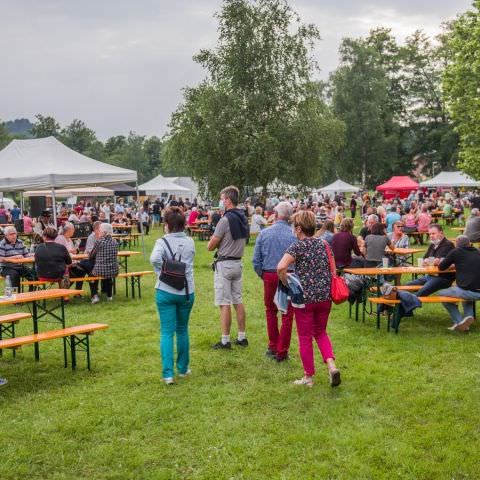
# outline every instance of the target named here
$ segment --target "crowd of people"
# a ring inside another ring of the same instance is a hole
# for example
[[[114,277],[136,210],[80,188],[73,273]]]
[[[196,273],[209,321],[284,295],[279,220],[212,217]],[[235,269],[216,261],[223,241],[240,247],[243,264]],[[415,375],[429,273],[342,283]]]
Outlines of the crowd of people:
[[[151,224],[164,224],[165,235],[156,241],[150,260],[159,276],[156,285],[156,301],[161,327],[162,378],[167,385],[175,383],[175,367],[180,377],[190,375],[188,322],[195,299],[194,271],[195,243],[186,232],[200,225],[209,232],[208,250],[216,253],[213,264],[215,305],[219,308],[220,340],[212,346],[217,350],[232,350],[232,344],[243,349],[249,345],[246,332],[246,311],[243,301],[243,256],[249,236],[256,236],[252,266],[262,282],[268,341],[266,355],[279,363],[288,359],[294,317],[296,324],[304,375],[294,384],[312,386],[315,373],[313,343],[317,344],[325,364],[331,386],[338,386],[341,381],[327,327],[331,307],[330,288],[333,273],[331,263],[339,272],[348,267],[369,267],[381,265],[388,251],[408,247],[411,239],[423,244],[423,234],[430,239],[423,262],[447,271],[435,276],[425,275],[409,283],[421,287],[415,295],[423,296],[435,293],[466,299],[463,316],[455,304],[444,304],[454,322],[450,330],[467,331],[473,321],[473,302],[480,297],[480,285],[475,271],[480,265],[480,253],[470,243],[480,240],[480,196],[473,194],[412,192],[405,198],[385,198],[365,193],[346,199],[343,195],[307,197],[303,200],[272,196],[263,201],[251,197],[241,204],[239,190],[231,186],[222,190],[218,207],[172,196],[166,201],[159,199],[136,206],[120,201],[114,204],[107,200],[101,204],[78,203],[71,211],[59,204],[57,213],[63,224],[60,228],[52,223],[50,211],[43,211],[36,222],[24,212],[23,232],[30,229],[34,237],[31,248],[27,249],[12,226],[5,227],[0,245],[1,274],[9,277],[13,286],[19,288],[21,278],[36,278],[57,282],[62,287],[69,287],[69,277],[98,276],[103,277],[101,291],[111,301],[113,280],[118,273],[118,243],[112,236],[115,228],[134,223],[147,235]],[[455,245],[445,237],[442,226],[437,221],[443,217],[446,223],[456,220],[465,226],[465,233],[457,238]],[[77,225],[90,224],[91,231],[81,244],[74,239]],[[23,264],[8,263],[5,258],[34,256],[34,270]],[[91,304],[100,302],[98,282],[91,282]],[[403,265],[407,261],[405,255],[390,256],[390,265]],[[89,254],[88,259],[76,262],[70,257],[80,249]],[[232,306],[237,324],[237,338],[231,340]],[[356,215],[361,214],[362,226],[358,235],[353,234]],[[12,221],[12,212],[4,211],[6,221]],[[176,275],[182,282],[177,284],[170,279]],[[455,273],[447,270],[453,263],[457,269]],[[466,208],[471,209],[471,217],[465,218]],[[177,352],[176,361],[174,354],[175,336]]]

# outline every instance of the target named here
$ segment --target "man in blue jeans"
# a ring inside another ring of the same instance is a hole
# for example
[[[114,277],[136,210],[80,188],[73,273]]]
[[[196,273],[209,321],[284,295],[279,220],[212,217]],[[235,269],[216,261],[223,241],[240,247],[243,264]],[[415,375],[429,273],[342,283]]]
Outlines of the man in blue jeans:
[[[480,254],[479,250],[471,246],[469,238],[464,235],[460,235],[456,241],[456,247],[438,264],[439,270],[444,270],[448,268],[452,265],[455,265],[456,285],[438,292],[440,296],[456,297],[464,299],[463,305],[464,313],[463,318],[460,312],[457,304],[447,303],[442,304],[450,314],[453,324],[448,330],[466,331],[474,321],[474,302],[480,300],[480,276],[478,273],[480,270]]]
[[[428,234],[431,242],[424,256],[424,265],[438,265],[442,259],[446,257],[450,251],[454,249],[453,243],[446,239],[442,227],[437,224],[432,224],[429,228]],[[407,285],[420,285],[423,287],[415,293],[418,296],[428,296],[440,289],[444,289],[450,287],[455,277],[455,273],[442,273],[437,276],[427,275],[407,283]]]

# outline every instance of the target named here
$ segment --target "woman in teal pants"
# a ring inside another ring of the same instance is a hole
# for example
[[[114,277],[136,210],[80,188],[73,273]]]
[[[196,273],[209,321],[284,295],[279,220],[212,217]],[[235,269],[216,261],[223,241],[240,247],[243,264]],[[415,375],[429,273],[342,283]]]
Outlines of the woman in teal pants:
[[[158,279],[156,286],[156,302],[160,320],[160,345],[162,364],[162,379],[167,384],[175,384],[174,363],[174,336],[176,336],[177,355],[176,360],[176,366],[179,378],[192,374],[190,368],[188,323],[194,300],[193,262],[195,254],[194,241],[184,233],[185,223],[185,217],[180,207],[171,207],[166,210],[164,218],[167,233],[163,238],[157,240],[151,255],[150,260],[157,274],[161,273],[161,268],[165,258],[172,259],[165,240],[166,240],[176,259],[186,263],[186,277],[188,285],[188,289],[178,290],[170,286]]]

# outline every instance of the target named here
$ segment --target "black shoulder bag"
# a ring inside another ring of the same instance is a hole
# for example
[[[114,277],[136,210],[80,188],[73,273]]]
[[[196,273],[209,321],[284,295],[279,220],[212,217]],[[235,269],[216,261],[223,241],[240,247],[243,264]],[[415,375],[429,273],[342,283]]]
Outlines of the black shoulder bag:
[[[181,254],[178,259],[175,258],[176,254],[173,253],[169,244],[165,238],[162,238],[166,245],[172,259],[169,259],[167,255],[163,262],[160,276],[160,280],[171,287],[179,290],[186,289],[186,295],[189,296],[188,288],[188,284],[186,276],[186,263],[181,261]]]

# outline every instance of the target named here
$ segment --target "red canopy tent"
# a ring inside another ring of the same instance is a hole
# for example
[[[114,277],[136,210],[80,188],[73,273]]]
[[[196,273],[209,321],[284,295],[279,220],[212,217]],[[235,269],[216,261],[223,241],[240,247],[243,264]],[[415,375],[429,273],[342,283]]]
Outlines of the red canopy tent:
[[[419,184],[407,176],[394,176],[385,183],[376,187],[376,191],[383,192],[384,198],[389,199],[393,198],[398,195],[402,198],[406,198],[411,191],[415,191],[419,189]]]

